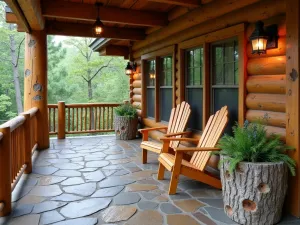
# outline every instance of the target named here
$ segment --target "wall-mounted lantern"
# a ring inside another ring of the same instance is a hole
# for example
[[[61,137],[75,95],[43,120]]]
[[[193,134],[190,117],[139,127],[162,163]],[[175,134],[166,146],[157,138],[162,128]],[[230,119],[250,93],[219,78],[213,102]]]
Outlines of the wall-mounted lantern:
[[[136,70],[137,66],[137,64],[132,62],[128,62],[128,63],[125,69],[125,74],[129,76],[133,74]]]
[[[264,28],[264,24],[262,21],[258,21],[257,23],[256,21],[255,29],[251,35],[250,38],[251,43],[252,47],[252,54],[258,54],[258,55],[262,54],[266,54],[267,49],[271,49],[279,47],[278,46],[278,28],[276,24],[268,26]]]
[[[96,35],[100,35],[103,31],[104,26],[100,19],[99,12],[99,7],[103,4],[99,3],[96,3],[97,11],[98,15],[97,13],[97,17],[96,21],[93,26],[94,34]]]

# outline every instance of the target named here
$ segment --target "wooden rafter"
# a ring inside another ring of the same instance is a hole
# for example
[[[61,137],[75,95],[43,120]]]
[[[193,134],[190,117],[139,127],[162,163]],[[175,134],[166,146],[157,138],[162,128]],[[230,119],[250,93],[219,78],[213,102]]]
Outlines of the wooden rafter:
[[[31,32],[31,28],[24,14],[17,1],[15,0],[5,0],[6,3],[11,10],[14,14],[16,17],[18,21],[18,24],[23,28],[25,32],[29,33]]]
[[[52,21],[48,21],[46,25],[47,34],[54,35],[74,36],[81,37],[105,38],[121,39],[130,40],[143,40],[145,37],[145,33],[143,29],[128,28],[110,27],[105,27],[103,32],[101,35],[97,36],[94,34],[93,29],[93,25],[91,24],[85,24],[71,23]]]
[[[41,12],[41,6],[40,1],[36,0],[25,0],[27,1],[21,0],[17,0],[17,1],[25,16],[32,30],[43,30],[44,28],[45,22]]]
[[[111,45],[107,46],[98,52],[102,56],[122,56],[126,59],[128,59],[129,53],[129,48],[126,46]]]
[[[6,12],[5,17],[6,15],[6,23],[18,23],[18,20],[15,14],[10,12]]]
[[[165,3],[170,4],[183,6],[190,7],[197,7],[201,5],[201,0],[147,0],[150,1],[162,3]]]
[[[100,17],[102,22],[116,23],[123,24],[139,25],[146,26],[164,26],[168,24],[167,14],[164,13],[150,12],[119,8],[114,7],[100,6],[99,11]],[[42,2],[42,8],[43,16],[50,18],[58,18],[78,20],[87,21],[95,21],[97,17],[97,8],[92,4],[86,4],[82,3],[70,2],[58,0],[48,0]]]

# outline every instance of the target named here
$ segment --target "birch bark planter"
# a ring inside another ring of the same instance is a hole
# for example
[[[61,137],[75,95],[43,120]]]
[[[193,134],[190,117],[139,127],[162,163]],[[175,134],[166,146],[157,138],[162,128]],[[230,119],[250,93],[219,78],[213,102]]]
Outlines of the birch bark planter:
[[[241,162],[232,174],[229,173],[229,162],[223,162],[221,166],[221,173],[222,189],[225,214],[234,221],[240,224],[259,225],[266,225],[275,224],[279,222],[281,218],[282,210],[283,205],[287,189],[288,170],[286,165],[282,162],[274,163],[255,163]]]
[[[116,139],[119,140],[131,140],[135,138],[137,133],[137,130],[138,118],[131,118],[124,116],[117,116],[116,114],[114,122],[115,124],[115,129]]]

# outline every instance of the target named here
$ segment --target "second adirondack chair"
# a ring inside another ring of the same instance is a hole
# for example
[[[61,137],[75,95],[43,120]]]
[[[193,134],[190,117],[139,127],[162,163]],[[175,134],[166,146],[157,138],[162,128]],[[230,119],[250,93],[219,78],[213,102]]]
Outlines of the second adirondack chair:
[[[164,173],[165,169],[166,169],[172,172],[171,180],[169,190],[169,194],[175,194],[176,192],[178,181],[180,174],[184,175],[193,179],[200,181],[216,188],[221,189],[221,181],[217,178],[206,172],[205,168],[210,158],[211,152],[221,150],[215,147],[225,128],[227,124],[228,120],[228,113],[227,106],[225,106],[210,117],[201,136],[200,140],[191,138],[178,138],[170,137],[172,138],[165,137],[160,139],[164,142],[162,152],[158,158],[159,162],[158,180],[164,179]],[[197,147],[174,147],[175,155],[168,153],[168,146],[171,141],[185,141],[198,142]],[[183,154],[188,152],[194,152],[189,162],[183,159]]]
[[[182,135],[190,133],[191,132],[183,132],[186,128],[187,123],[191,113],[190,105],[186,102],[182,102],[182,103],[177,105],[176,108],[172,109],[168,126],[148,128],[139,130],[143,135],[143,137],[141,145],[140,145],[143,150],[142,162],[147,164],[147,151],[151,151],[157,153],[161,153],[162,147],[163,147],[162,143],[151,141],[148,140],[148,134],[150,131],[159,130],[165,130],[167,131],[165,137],[181,137]],[[179,146],[179,141],[172,141],[170,142],[168,147],[174,148]]]

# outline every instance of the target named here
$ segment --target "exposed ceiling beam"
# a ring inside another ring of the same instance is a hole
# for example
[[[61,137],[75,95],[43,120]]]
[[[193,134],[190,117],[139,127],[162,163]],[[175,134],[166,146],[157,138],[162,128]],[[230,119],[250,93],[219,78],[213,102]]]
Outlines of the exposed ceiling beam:
[[[6,23],[18,23],[18,20],[15,14],[14,13],[6,12],[5,17],[6,15]]]
[[[46,25],[46,28],[47,34],[54,35],[74,36],[81,37],[105,38],[119,39],[132,40],[143,40],[145,37],[145,33],[143,29],[128,28],[110,27],[104,27],[103,33],[100,35],[95,35],[93,31],[93,25],[91,24],[68,23],[64,22],[52,21],[48,21]]]
[[[201,5],[201,0],[147,0],[150,1],[164,3],[170,4],[183,6],[190,7],[197,7]]]
[[[28,22],[19,5],[17,1],[15,0],[5,0],[6,3],[10,9],[15,15],[17,19],[19,24],[21,25],[25,32],[29,33],[31,32],[31,28]]]
[[[164,26],[168,24],[167,13],[163,13],[143,11],[128,9],[118,8],[114,7],[100,6],[99,11],[100,17],[102,22],[116,23],[123,24],[135,25],[150,26]],[[97,17],[97,9],[95,5],[57,0],[48,0],[42,2],[42,10],[43,16],[50,18],[57,18],[70,19],[77,20],[90,21],[94,22]]]
[[[19,5],[23,12],[32,30],[43,30],[45,25],[45,21],[41,11],[41,4],[39,0],[17,0]]]
[[[123,56],[125,60],[129,58],[129,48],[125,46],[111,45],[109,45],[99,51],[99,55],[102,56]]]

